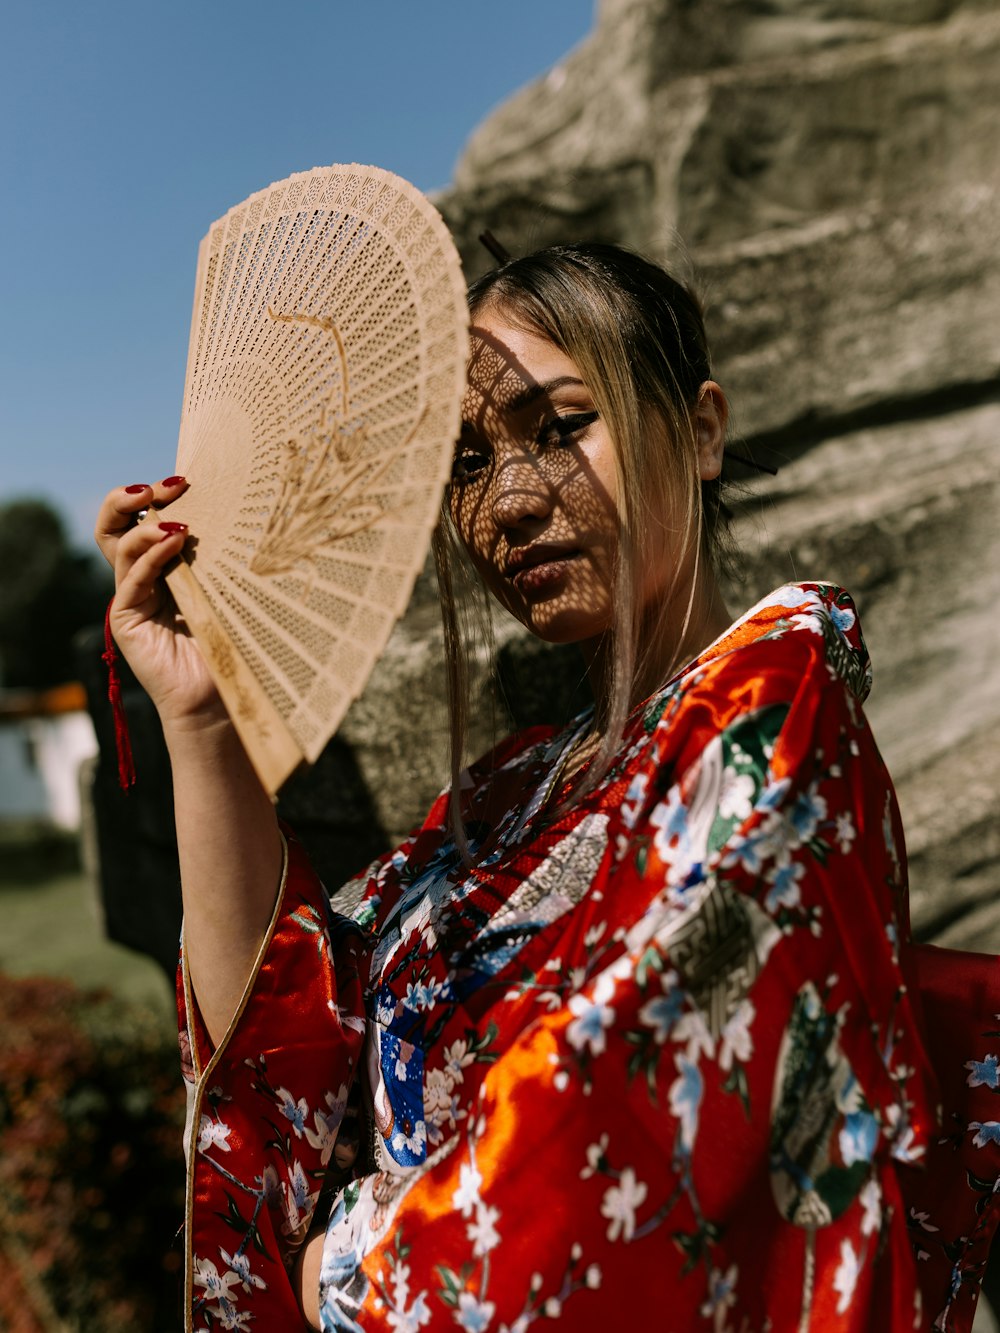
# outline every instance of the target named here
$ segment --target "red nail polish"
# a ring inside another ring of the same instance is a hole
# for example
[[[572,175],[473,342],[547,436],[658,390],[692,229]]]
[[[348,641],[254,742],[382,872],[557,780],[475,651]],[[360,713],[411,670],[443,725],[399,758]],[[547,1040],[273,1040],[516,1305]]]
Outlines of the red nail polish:
[[[187,525],[183,523],[170,521],[165,521],[158,524],[159,528],[167,534],[172,535],[178,533],[187,531]]]
[[[171,476],[162,480],[160,484],[165,487],[170,488],[174,488],[184,483],[186,479],[182,476]]]
[[[150,488],[145,484],[136,484],[123,487],[126,494],[139,494]]]

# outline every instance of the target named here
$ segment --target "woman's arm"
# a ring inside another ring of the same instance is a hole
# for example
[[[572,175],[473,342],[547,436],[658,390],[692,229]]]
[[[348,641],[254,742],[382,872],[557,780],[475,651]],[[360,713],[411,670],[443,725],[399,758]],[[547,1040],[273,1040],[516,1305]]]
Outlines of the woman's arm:
[[[96,531],[97,542],[115,570],[116,590],[110,621],[116,642],[158,710],[172,765],[189,976],[209,1035],[215,1043],[225,1034],[243,991],[274,908],[281,875],[282,846],[273,805],[259,783],[218,696],[195,640],[189,635],[160,579],[166,565],[182,551],[188,530],[170,522],[133,524],[137,513],[153,504],[162,509],[187,488],[183,480],[172,486],[118,488],[102,504]]]
[[[184,945],[190,979],[206,1027],[214,1045],[224,1036],[250,974],[273,911],[281,877],[283,853],[274,807],[262,788],[228,717],[211,724],[195,727],[163,726],[171,762],[184,917]]]

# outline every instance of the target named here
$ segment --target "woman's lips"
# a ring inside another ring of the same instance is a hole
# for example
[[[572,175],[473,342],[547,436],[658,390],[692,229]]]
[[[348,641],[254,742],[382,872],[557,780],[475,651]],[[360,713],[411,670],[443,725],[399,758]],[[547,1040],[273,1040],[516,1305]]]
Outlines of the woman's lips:
[[[544,558],[521,564],[509,577],[517,590],[523,594],[547,590],[562,579],[571,563],[579,557],[579,551],[555,552]]]

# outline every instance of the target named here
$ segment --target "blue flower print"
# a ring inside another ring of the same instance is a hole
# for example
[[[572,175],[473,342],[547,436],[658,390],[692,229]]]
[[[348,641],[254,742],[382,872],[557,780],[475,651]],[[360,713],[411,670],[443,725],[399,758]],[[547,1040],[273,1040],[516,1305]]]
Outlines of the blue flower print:
[[[847,632],[854,626],[856,618],[854,610],[848,606],[839,606],[831,603],[828,607],[828,613],[835,628],[841,637],[845,637]]]
[[[967,1128],[977,1131],[973,1139],[973,1145],[979,1149],[990,1143],[1000,1146],[1000,1122],[971,1122]]]
[[[789,862],[785,865],[776,867],[772,874],[768,876],[771,886],[765,898],[765,909],[772,913],[782,906],[792,908],[799,906],[801,899],[799,880],[805,876],[805,868],[800,862]]]
[[[780,864],[784,864],[791,850],[799,846],[799,840],[792,825],[776,811],[770,811],[760,824],[746,835],[734,834],[730,840],[729,849],[724,855],[721,864],[724,869],[740,864],[746,872],[752,875],[759,875],[768,861],[775,860]]]
[[[415,1013],[432,1009],[443,988],[441,983],[419,983],[408,983],[407,992],[403,1000],[403,1005]]]
[[[1000,1073],[998,1073],[998,1059],[996,1055],[988,1054],[982,1062],[974,1060],[967,1061],[964,1066],[970,1072],[967,1078],[967,1085],[971,1087],[984,1086],[996,1090],[1000,1084]]]
[[[673,1029],[683,1010],[685,996],[680,987],[672,986],[666,993],[655,997],[646,1003],[638,1013],[639,1020],[643,1025],[654,1029],[654,1039],[659,1044],[663,1044]]]
[[[782,804],[792,781],[790,777],[786,776],[779,779],[769,779],[757,799],[755,808],[761,811],[768,811],[776,809]]]
[[[859,1162],[870,1162],[873,1157],[879,1133],[878,1125],[873,1115],[866,1111],[857,1111],[847,1115],[839,1136],[839,1146],[844,1165],[850,1167]]]
[[[819,824],[827,815],[827,801],[817,793],[815,782],[807,792],[801,793],[796,800],[789,814],[790,822],[802,841],[808,840],[815,832]]]
[[[309,1113],[309,1108],[304,1099],[295,1100],[292,1094],[286,1088],[278,1088],[276,1094],[281,1114],[289,1121],[297,1137],[301,1138],[305,1127],[305,1119]]]
[[[669,1089],[669,1103],[671,1112],[680,1122],[680,1137],[682,1149],[690,1154],[698,1127],[699,1111],[703,1090],[703,1079],[698,1065],[679,1053],[674,1059],[679,1076]]]

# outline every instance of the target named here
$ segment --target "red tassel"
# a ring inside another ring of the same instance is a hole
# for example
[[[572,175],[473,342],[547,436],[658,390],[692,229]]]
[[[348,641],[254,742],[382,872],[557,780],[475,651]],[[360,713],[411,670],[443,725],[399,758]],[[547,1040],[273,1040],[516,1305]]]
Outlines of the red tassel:
[[[117,669],[118,654],[111,630],[110,617],[113,600],[107,606],[105,617],[105,650],[101,657],[108,667],[108,698],[112,708],[120,787],[124,792],[135,783],[136,775],[126,715],[122,698],[120,681]]]

